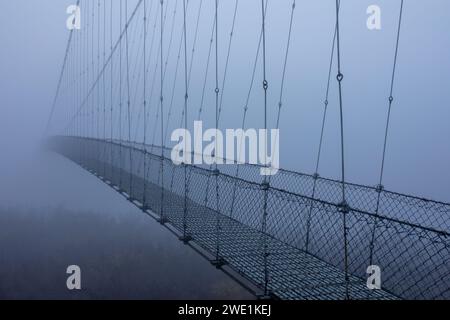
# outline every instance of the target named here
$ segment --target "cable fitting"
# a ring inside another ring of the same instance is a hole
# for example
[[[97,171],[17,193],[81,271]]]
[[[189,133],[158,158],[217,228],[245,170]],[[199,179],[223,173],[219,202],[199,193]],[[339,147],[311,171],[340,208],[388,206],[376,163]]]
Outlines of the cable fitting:
[[[265,181],[262,183],[261,184],[260,189],[264,191],[265,191],[269,190],[270,186],[269,182]]]
[[[264,90],[267,90],[268,88],[268,84],[267,80],[264,80],[263,82],[263,86]]]
[[[337,81],[340,82],[343,80],[344,76],[342,73],[338,73],[336,79],[337,77]]]
[[[349,213],[351,209],[347,202],[345,200],[343,201],[342,202],[338,204],[338,211],[342,213],[347,214]]]
[[[384,190],[384,186],[381,184],[380,184],[376,186],[376,190],[379,194],[380,193]]]

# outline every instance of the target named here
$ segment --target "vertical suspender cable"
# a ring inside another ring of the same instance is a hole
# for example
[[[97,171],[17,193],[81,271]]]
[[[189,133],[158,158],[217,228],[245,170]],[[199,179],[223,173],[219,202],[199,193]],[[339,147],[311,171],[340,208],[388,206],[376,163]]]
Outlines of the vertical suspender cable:
[[[188,119],[188,73],[187,50],[187,39],[186,16],[186,0],[183,0],[183,31],[184,53],[184,80],[185,84],[184,107],[184,129],[187,130],[188,124],[187,117]],[[184,172],[184,197],[183,220],[183,233],[182,237],[183,241],[187,242],[189,240],[187,232],[187,199],[188,195],[187,172],[187,156],[188,155],[184,154],[184,164],[183,162]],[[186,152],[187,148],[187,142],[185,139],[185,146],[184,153]]]
[[[339,94],[340,125],[341,147],[341,175],[342,197],[342,201],[339,205],[339,209],[343,215],[344,241],[344,268],[345,272],[346,292],[346,299],[349,299],[349,283],[348,260],[348,253],[347,230],[347,214],[349,213],[350,209],[346,201],[345,186],[345,175],[344,140],[344,127],[343,110],[342,87],[342,81],[344,77],[341,71],[340,41],[340,30],[339,19],[340,11],[339,0],[336,0],[336,33],[337,55],[337,59],[338,73],[336,77],[338,82]]]
[[[192,44],[191,55],[189,64],[187,84],[188,91],[189,93],[189,89],[192,72],[193,63],[196,50],[196,45],[198,36],[199,24],[203,2],[203,0],[200,0],[199,7],[197,12],[196,25]],[[183,37],[182,35],[180,42],[174,76],[170,104],[167,117],[165,134],[164,141],[167,141],[168,129],[169,123],[172,111],[175,90],[177,81],[178,73],[179,63],[183,41]],[[174,178],[175,167],[172,167],[172,172],[170,184],[170,190],[173,190],[173,186]],[[186,183],[189,189],[191,175],[192,171],[190,171]],[[184,116],[184,108],[181,115],[181,122],[180,126],[184,125],[183,124]],[[189,6],[189,0],[186,4],[186,11]],[[212,45],[210,44],[210,50]]]
[[[220,205],[219,200],[219,183],[218,179],[219,177],[218,162],[219,160],[217,151],[218,151],[219,109],[219,74],[218,35],[219,24],[218,15],[218,0],[215,0],[215,62],[215,123],[216,135],[215,139],[214,160],[215,165],[214,176],[215,176],[216,210],[216,262],[215,260],[216,265],[220,265],[221,261],[220,252],[220,240],[221,226],[219,208]]]
[[[375,211],[376,216],[372,232],[370,246],[369,265],[373,265],[373,256],[375,237],[376,229],[378,220],[377,217],[379,213],[380,202],[381,198],[381,194],[384,190],[383,181],[385,162],[385,158],[388,138],[392,104],[393,104],[394,99],[393,95],[395,80],[397,62],[400,37],[402,21],[403,11],[403,5],[405,1],[401,0],[398,21],[397,33],[396,40],[394,58],[393,65],[391,77],[390,90],[390,94],[388,100],[388,111],[386,120],[384,140],[382,157],[380,173],[379,178],[379,183],[376,189],[378,193],[377,197],[376,212]]]
[[[143,118],[144,126],[143,138],[144,158],[144,181],[143,198],[142,203],[144,212],[147,209],[146,199],[147,187],[147,178],[146,174],[147,162],[147,148],[146,144],[147,116],[147,112],[146,89],[146,77],[145,73],[147,64],[146,58],[147,44],[146,46],[147,38],[147,9],[146,0],[144,0],[143,9],[144,7],[143,27],[144,31],[143,48],[143,68],[144,72],[143,83],[143,98],[144,120]]]
[[[53,100],[52,106],[46,126],[45,130],[45,134],[48,134],[53,117],[60,91],[62,82],[64,75],[64,71],[66,67],[68,56],[70,45],[71,47],[72,40],[74,37],[74,32],[75,28],[70,31],[69,37],[66,48],[63,63],[59,77],[57,86],[55,96]],[[76,6],[79,7],[80,3],[80,0],[77,0]]]
[[[134,67],[133,78],[138,82],[140,81],[142,74],[145,78],[148,73],[148,69],[144,70],[143,68],[139,68],[140,63],[143,59],[145,54],[143,50],[141,51],[141,43],[139,43],[139,47],[136,50],[136,58],[134,59],[135,63]],[[133,141],[137,141],[137,137],[140,129],[141,120],[143,111],[143,104],[138,104],[139,108],[138,108],[136,124],[134,127]],[[134,91],[134,101],[139,92],[139,86],[135,86]],[[140,171],[142,159],[141,157],[137,166],[138,170],[138,174],[140,174],[141,170]],[[149,98],[147,102],[151,100],[153,92],[153,82],[152,87]],[[152,7],[151,5],[148,13],[146,10],[146,16],[148,17],[151,11]],[[144,29],[143,27],[140,33],[141,38],[143,37]],[[150,19],[146,19],[148,20],[146,28],[148,29]],[[150,55],[147,57],[151,57],[152,47],[151,45]],[[138,32],[136,30],[135,35],[136,36]],[[137,70],[138,72],[137,76],[135,75]],[[152,46],[153,44],[153,38],[152,36]],[[154,77],[154,79],[156,75],[156,71]],[[149,111],[149,108],[146,109]]]
[[[95,80],[95,71],[94,44],[94,38],[95,10],[95,3],[93,0],[92,5],[92,21],[91,42],[90,49],[91,53],[91,60],[92,78],[93,83]],[[95,104],[95,100],[93,96],[92,95],[91,101],[92,99],[91,113],[92,117],[91,118],[91,137],[93,138],[95,137],[94,133],[95,129],[95,110],[96,110],[94,106]]]
[[[80,44],[79,39],[80,33],[78,32],[75,37],[76,49],[75,47],[76,58],[75,56],[76,64],[76,86],[75,90],[76,94],[76,105],[74,108],[74,116],[75,114],[76,106],[78,105],[80,98],[80,79],[79,75],[80,71],[79,64],[80,64],[79,57],[80,56],[79,51]],[[74,120],[74,134],[77,138],[76,140],[78,144],[78,118],[77,116]]]
[[[167,50],[166,58],[164,64],[164,70],[162,78],[164,80],[166,76],[169,58],[170,56],[172,46],[174,29],[175,28],[175,24],[178,0],[175,3],[175,8],[174,6],[172,21],[170,29],[170,35]],[[161,109],[161,108],[157,110],[157,112],[153,128],[152,140],[151,145],[153,151],[153,146],[155,145],[156,131],[158,124],[159,116]],[[166,13],[168,9],[168,4],[166,7]],[[163,131],[162,130],[164,136],[164,129]],[[166,127],[167,125],[167,120],[166,122]],[[165,143],[165,138],[164,140],[164,145]],[[163,145],[163,143],[160,144]]]
[[[251,94],[253,90],[255,78],[259,57],[261,47],[262,37],[262,28],[259,35],[258,45],[255,56],[251,80],[248,92],[247,93],[246,101],[243,108],[243,112],[241,128],[243,129],[245,128],[249,105]],[[233,188],[233,193],[231,206],[230,213],[230,217],[233,217],[235,205],[235,198],[237,186],[237,179],[236,179]],[[241,157],[241,151],[244,138],[240,138],[238,149],[237,152],[237,156],[239,160]],[[240,166],[237,164],[234,176],[236,178],[240,177]],[[266,11],[268,6],[269,0],[266,0],[265,5]]]
[[[126,78],[127,86],[127,104],[128,126],[128,144],[132,143],[131,142],[131,112],[130,89],[129,65],[129,50],[128,31],[129,23],[127,20],[125,27],[126,49],[126,64],[127,74]],[[129,147],[129,157],[130,177],[129,175],[130,182],[129,196],[132,200],[133,186],[133,170],[132,153],[132,149],[133,148]],[[128,5],[126,0],[125,2],[125,11],[126,21],[128,18]]]
[[[89,40],[88,33],[90,25],[89,16],[89,11],[88,13],[89,8],[90,7],[86,6],[86,16],[87,24],[86,22],[85,41],[85,46],[83,54],[84,54],[84,68],[85,66],[84,73],[85,89],[87,95],[88,88],[89,82],[88,84],[89,64],[88,60]],[[84,138],[87,138],[87,105],[85,105],[83,109],[83,132]],[[85,140],[83,144],[84,146],[84,164],[86,167],[87,163],[87,145]]]
[[[337,59],[338,73],[336,77],[338,82],[339,94],[339,102],[340,120],[341,156],[341,175],[342,197],[342,206],[346,205],[345,188],[345,164],[344,141],[344,127],[343,110],[342,87],[342,81],[344,77],[341,71],[341,66],[340,43],[340,30],[339,15],[340,13],[339,0],[336,0],[336,23],[337,55]]]
[[[100,17],[100,9],[101,7],[100,0],[98,0],[97,3],[98,20],[97,27],[97,63],[98,73],[100,73],[100,43],[101,35],[100,30],[101,30],[100,26],[101,22]],[[97,139],[100,139],[100,89],[100,85],[97,85],[96,95],[97,95],[96,109],[97,111]]]
[[[123,169],[122,146],[123,137],[122,136],[122,51],[123,53],[122,46],[122,39],[120,36],[119,41],[119,52],[120,50],[119,57],[119,160],[120,158],[119,166],[120,170],[119,171],[119,189],[122,190],[122,173]],[[123,11],[122,13],[123,4],[123,0],[120,0],[119,7],[120,5],[119,12],[119,22],[120,26],[119,29],[122,30],[122,19]]]
[[[168,130],[172,114],[173,103],[174,101],[175,92],[178,76],[179,64],[181,56],[181,52],[184,38],[183,33],[182,34],[178,48],[177,58],[175,67],[174,76],[172,84],[171,95],[167,118],[165,126],[164,141],[166,142],[168,138],[168,134],[169,130]],[[182,112],[181,125],[184,124],[182,123],[184,118],[184,108]],[[172,176],[171,187],[170,189],[172,190],[173,178],[173,174]],[[187,3],[187,7],[188,5],[190,3]],[[174,14],[174,18],[175,20],[175,16]],[[173,169],[174,171],[174,166]]]
[[[164,84],[164,81],[166,74],[173,40],[173,32],[175,25],[175,21],[177,1],[175,3],[175,8],[173,12],[173,18],[172,23],[170,29],[170,35],[167,47],[167,52],[166,59],[159,57],[155,67],[158,67],[158,63],[160,63],[160,82]],[[161,125],[164,121],[163,114],[159,120],[161,110],[164,109],[160,107],[157,111],[153,128],[152,139],[151,146],[152,144],[152,151],[155,144],[156,133],[158,125],[158,119]],[[164,22],[160,30],[164,30],[165,24],[167,17],[167,13],[169,6],[167,2],[164,18]],[[164,51],[160,43],[160,53]],[[163,178],[162,176],[158,177],[158,181]],[[163,91],[163,84],[161,87]],[[153,85],[152,87],[152,93],[153,91]],[[161,147],[163,144],[161,142]],[[164,131],[159,131],[162,132]]]
[[[101,5],[100,0],[98,0],[97,3],[97,69],[99,74],[101,69],[100,56],[100,50],[101,28],[101,13],[100,15]],[[101,116],[100,107],[101,102],[100,93],[100,85],[99,82],[96,86],[96,115],[97,123],[96,134],[96,138],[100,140],[101,139],[100,128],[100,120]],[[97,159],[100,159],[101,154],[100,153],[100,148],[97,148],[96,152],[97,154]]]
[[[160,23],[160,112],[161,120],[160,118],[161,124],[161,157],[160,161],[161,161],[160,165],[161,175],[161,193],[160,216],[160,222],[162,223],[166,222],[164,220],[164,138],[163,134],[164,128],[164,115],[163,111],[164,107],[163,91],[164,87],[164,72],[163,49],[164,21],[165,23],[164,16],[164,2],[165,1],[161,0]]]
[[[314,180],[312,193],[311,197],[314,201],[317,186],[317,181],[319,177],[319,168],[323,142],[324,132],[329,102],[329,92],[331,80],[331,76],[334,58],[336,38],[337,29],[336,31],[336,24],[334,27],[334,33],[332,42],[330,58],[327,81],[325,98],[323,103],[324,107],[322,117],[321,132],[320,134],[318,150],[316,160],[315,171],[313,175]],[[314,202],[312,201],[308,212],[307,221],[305,247],[305,252],[308,253],[309,249],[311,219]]]
[[[113,71],[114,73],[113,64],[113,39],[112,41],[113,35],[113,0],[110,0],[110,53],[111,57],[110,80],[111,81],[110,86],[110,155],[111,175],[111,179],[113,179],[114,175],[114,166],[115,168],[113,161],[113,88],[114,90],[113,81]]]
[[[267,296],[269,293],[268,283],[269,281],[268,258],[269,254],[268,251],[266,231],[267,231],[267,203],[268,193],[270,186],[265,174],[262,184],[261,188],[263,191],[264,202],[263,205],[263,214],[261,236],[263,240],[263,245],[264,281],[264,294]],[[262,50],[263,56],[263,79],[264,101],[264,127],[266,134],[264,138],[264,148],[267,149],[267,97],[268,83],[266,75],[266,15],[265,10],[264,0],[261,0],[262,26]],[[265,158],[264,165],[267,166],[267,152],[263,152],[265,153]]]
[[[224,70],[220,95],[219,112],[219,121],[220,119],[221,112],[222,110],[223,102],[225,87],[229,63],[231,52],[232,42],[233,38],[236,19],[239,1],[240,0],[236,0],[235,3],[233,17],[232,25],[229,37],[229,41],[228,46],[226,60]]]
[[[279,95],[277,115],[276,126],[275,124],[276,129],[279,129],[280,124],[281,114],[283,103],[284,88],[287,69],[288,58],[289,56],[290,46],[292,34],[292,30],[296,5],[296,0],[293,0],[291,7],[290,19],[289,26],[287,43],[284,58],[283,66],[281,83]],[[268,181],[270,185],[270,182],[271,176],[269,176]],[[274,140],[277,141],[277,139]],[[267,145],[266,148],[268,148]]]
[[[81,101],[82,91],[82,37],[82,32],[79,32],[78,35],[78,73],[79,71],[78,80],[79,78],[78,85],[78,92],[79,102]],[[78,162],[81,163],[82,158],[81,143],[80,145],[81,135],[81,122],[80,115],[76,112],[75,111],[77,130],[77,136],[79,157]]]
[[[102,76],[103,96],[103,144],[104,142],[103,154],[102,159],[103,157],[103,177],[107,176],[106,175],[106,145],[107,147],[106,140],[106,76],[104,72]],[[103,5],[103,65],[107,64],[106,63],[106,8],[106,1]]]

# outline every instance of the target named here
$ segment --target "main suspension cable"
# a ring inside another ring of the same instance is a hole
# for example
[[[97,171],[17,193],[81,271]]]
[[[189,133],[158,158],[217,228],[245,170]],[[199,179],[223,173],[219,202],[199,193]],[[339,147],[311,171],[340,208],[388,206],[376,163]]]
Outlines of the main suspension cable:
[[[45,130],[45,135],[47,135],[49,131],[55,110],[58,98],[60,93],[62,82],[64,75],[68,59],[69,53],[69,49],[71,46],[72,41],[74,32],[75,29],[70,30],[70,31],[67,43],[63,62],[61,70],[58,81],[55,95],[53,101],[50,113],[47,122]],[[76,7],[79,8],[80,0],[77,0]]]

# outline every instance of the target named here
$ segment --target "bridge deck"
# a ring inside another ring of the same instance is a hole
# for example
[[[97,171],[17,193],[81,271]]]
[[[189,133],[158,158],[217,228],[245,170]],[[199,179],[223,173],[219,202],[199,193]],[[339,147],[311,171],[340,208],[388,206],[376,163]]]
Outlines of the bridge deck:
[[[175,166],[167,156],[160,158],[160,150],[153,151],[153,147],[127,143],[75,137],[55,137],[52,144],[53,149],[99,176],[107,183],[129,198],[139,207],[143,204],[156,217],[162,213],[170,229],[189,236],[193,247],[201,247],[211,259],[218,257],[227,264],[226,271],[230,268],[261,289],[268,288],[270,294],[283,299],[442,299],[450,296],[448,262],[450,255],[450,235],[448,231],[450,205],[429,200],[353,184],[346,184],[349,212],[343,211],[339,205],[341,186],[339,182],[322,178],[315,179],[307,175],[282,171],[273,178],[268,189],[262,187],[257,167],[239,166],[241,173],[239,177],[234,175],[232,166],[221,167],[217,175],[210,167],[186,166]],[[382,290],[369,290],[366,286],[366,269],[371,264],[379,265],[382,272]],[[373,210],[379,196],[379,212]]]
[[[220,256],[228,266],[261,288],[264,284],[265,266],[264,258],[266,254],[269,278],[269,287],[271,294],[282,299],[346,299],[346,292],[353,299],[395,299],[395,296],[382,290],[368,290],[365,280],[349,275],[347,282],[344,271],[314,256],[285,243],[205,206],[188,199],[186,218],[186,225],[187,233],[195,243],[214,256],[216,252],[217,242],[217,218],[220,224],[219,238],[220,244]],[[91,167],[86,168],[98,175],[105,174],[102,178],[114,186],[114,182],[120,175],[122,180],[122,190],[133,199],[141,198],[145,187],[146,205],[152,212],[159,214],[161,206],[161,187],[106,163],[97,162]],[[171,225],[181,233],[184,229],[184,198],[169,190],[164,190],[164,216]]]

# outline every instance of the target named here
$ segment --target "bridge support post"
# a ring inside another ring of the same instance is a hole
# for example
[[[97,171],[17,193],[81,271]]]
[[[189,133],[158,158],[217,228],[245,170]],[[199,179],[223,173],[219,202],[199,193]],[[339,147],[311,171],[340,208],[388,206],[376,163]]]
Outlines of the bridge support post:
[[[262,301],[270,300],[274,300],[276,297],[272,294],[269,292],[264,292],[266,293],[257,294],[256,296],[257,300],[264,300]]]
[[[338,205],[338,210],[343,216],[343,226],[344,232],[343,236],[344,240],[344,267],[345,277],[346,291],[345,289],[346,300],[350,300],[349,283],[350,280],[349,275],[348,264],[349,266],[348,257],[348,232],[347,217],[351,210],[350,206],[349,206],[344,197],[342,202]]]
[[[226,260],[220,257],[217,259],[210,260],[210,263],[218,269],[219,269],[225,265],[227,264]]]
[[[179,237],[179,240],[183,242],[184,244],[188,244],[192,239],[193,238],[189,235],[183,235]]]
[[[158,218],[156,221],[162,225],[164,225],[164,224],[169,222],[169,220],[163,216],[163,217]]]

